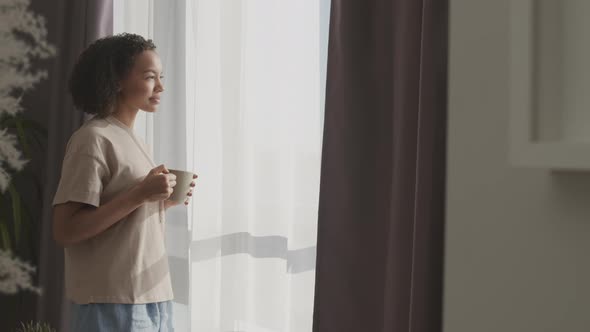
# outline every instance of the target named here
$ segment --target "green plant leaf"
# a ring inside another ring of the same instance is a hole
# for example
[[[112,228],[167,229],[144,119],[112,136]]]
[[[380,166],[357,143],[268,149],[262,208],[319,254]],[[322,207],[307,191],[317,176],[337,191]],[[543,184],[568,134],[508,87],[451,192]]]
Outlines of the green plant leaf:
[[[24,152],[27,159],[31,159],[33,157],[32,156],[27,139],[27,136],[23,127],[22,120],[19,118],[17,118],[15,124],[19,141],[23,147]]]
[[[37,122],[32,120],[26,119],[21,119],[21,123],[24,129],[31,129],[32,131],[41,135],[44,137],[48,137],[48,132],[46,128],[41,125]]]
[[[20,241],[20,234],[22,226],[21,209],[21,200],[20,196],[16,190],[12,181],[9,185],[8,189],[11,197],[13,214],[14,229],[15,243],[15,248]]]
[[[0,220],[0,237],[2,241],[2,249],[4,249],[11,250],[12,248],[10,237],[7,227],[7,226],[4,221],[5,220]]]
[[[7,199],[8,201],[7,196],[10,194],[6,192],[2,192],[4,193],[0,193],[0,218],[1,218],[6,214],[5,218],[6,217],[8,217],[7,212],[9,209]]]
[[[5,115],[0,118],[0,126],[10,128],[16,128],[16,121],[20,122],[24,128],[31,129],[35,131],[39,132],[46,136],[47,136],[47,129],[41,125],[36,121],[25,118],[22,114],[10,115]]]

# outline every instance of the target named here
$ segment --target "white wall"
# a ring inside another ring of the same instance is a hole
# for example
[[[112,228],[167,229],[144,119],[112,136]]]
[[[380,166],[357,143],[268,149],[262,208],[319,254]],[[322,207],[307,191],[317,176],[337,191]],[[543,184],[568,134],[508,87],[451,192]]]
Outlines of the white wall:
[[[509,3],[516,0],[450,0],[450,55],[448,180],[444,310],[444,332],[495,332],[590,331],[590,173],[567,173],[557,174],[538,169],[511,168],[508,159],[508,107]]]

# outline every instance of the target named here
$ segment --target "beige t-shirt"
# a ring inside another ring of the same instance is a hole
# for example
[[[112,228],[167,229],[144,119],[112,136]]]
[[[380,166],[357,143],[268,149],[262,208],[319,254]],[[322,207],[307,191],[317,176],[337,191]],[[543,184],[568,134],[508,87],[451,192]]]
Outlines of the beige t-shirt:
[[[145,303],[165,301],[173,299],[173,294],[165,245],[165,211],[163,201],[157,201],[144,204],[103,232],[82,242],[65,248],[65,285],[67,298],[78,304],[97,303]],[[106,203],[118,194],[143,180],[150,170],[156,166],[153,161],[144,142],[128,127],[112,116],[103,119],[95,117],[89,120],[73,133],[67,145],[59,185],[53,201],[53,206],[70,201],[86,203],[98,207]]]

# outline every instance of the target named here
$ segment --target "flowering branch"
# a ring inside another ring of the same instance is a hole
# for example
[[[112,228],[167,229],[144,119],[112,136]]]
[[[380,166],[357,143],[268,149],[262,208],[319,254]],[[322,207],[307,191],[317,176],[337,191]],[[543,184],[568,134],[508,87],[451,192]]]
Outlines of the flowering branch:
[[[0,109],[0,120],[13,116],[22,111],[21,100],[25,92],[47,76],[47,72],[43,70],[33,70],[31,64],[33,59],[43,59],[55,55],[57,49],[47,42],[47,31],[44,18],[29,11],[30,0],[0,0],[0,55]],[[32,286],[32,276],[36,272],[34,267],[12,255],[11,251],[0,250],[0,293],[14,294],[21,290],[29,290],[40,294],[42,289]],[[21,171],[28,161],[22,159],[22,154],[17,148],[17,141],[14,135],[8,133],[6,128],[0,128],[0,194],[5,192],[12,180],[7,168],[17,171]]]
[[[33,70],[31,64],[33,59],[44,59],[56,54],[56,48],[47,42],[47,31],[44,18],[29,11],[30,0],[0,0],[0,57],[0,110],[0,120],[5,116],[13,116],[22,111],[21,98],[24,93],[47,76],[47,70]],[[7,166],[16,171],[21,171],[28,161],[22,159],[22,154],[16,147],[16,138],[0,127],[0,193],[4,193],[10,182],[10,175],[7,170]]]

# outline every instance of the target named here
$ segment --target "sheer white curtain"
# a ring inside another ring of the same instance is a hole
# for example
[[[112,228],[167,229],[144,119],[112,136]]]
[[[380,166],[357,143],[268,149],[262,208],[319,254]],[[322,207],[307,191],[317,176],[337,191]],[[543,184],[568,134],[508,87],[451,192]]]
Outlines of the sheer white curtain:
[[[153,148],[156,162],[196,172],[200,176],[191,205],[172,208],[167,213],[167,242],[176,299],[175,306],[177,331],[311,331],[315,269],[315,252],[323,114],[323,103],[329,10],[329,0],[222,0],[162,1],[115,1],[115,32],[135,32],[154,39],[163,62],[166,88],[159,112],[139,119],[135,129]]]

